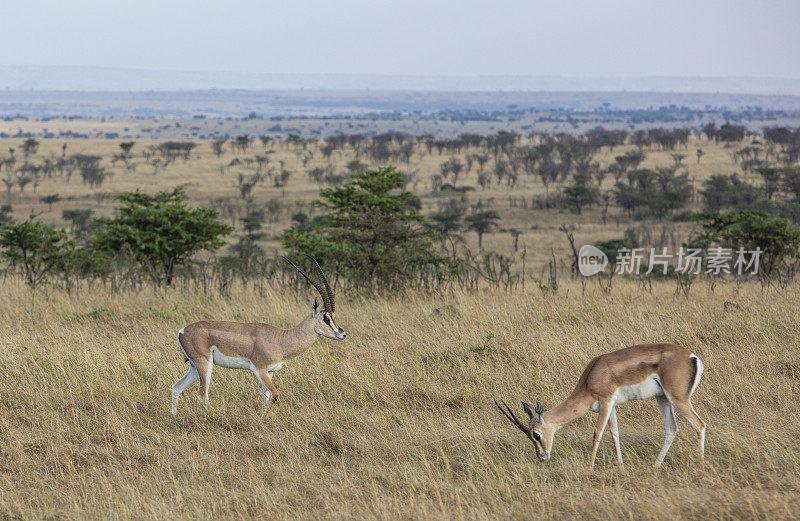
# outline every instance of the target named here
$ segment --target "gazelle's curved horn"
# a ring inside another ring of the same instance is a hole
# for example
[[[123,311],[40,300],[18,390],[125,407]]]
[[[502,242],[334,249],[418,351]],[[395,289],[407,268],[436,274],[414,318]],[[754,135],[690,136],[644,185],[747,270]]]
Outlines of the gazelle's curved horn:
[[[290,264],[304,277],[310,282],[319,293],[322,298],[324,307],[325,307],[326,311],[330,311],[329,306],[333,303],[329,302],[329,297],[327,292],[324,286],[310,276],[293,262],[285,256],[281,257]]]
[[[306,257],[312,260],[320,276],[322,282],[328,295],[328,304],[326,304],[326,311],[334,312],[335,301],[334,298],[334,294],[326,276],[323,271],[316,259],[306,253]]]
[[[523,432],[528,436],[530,432],[529,429],[522,424],[517,418],[511,410],[509,406],[502,400],[501,401],[504,406],[506,410],[502,408],[496,399],[494,401],[499,410],[503,413],[503,415]]]

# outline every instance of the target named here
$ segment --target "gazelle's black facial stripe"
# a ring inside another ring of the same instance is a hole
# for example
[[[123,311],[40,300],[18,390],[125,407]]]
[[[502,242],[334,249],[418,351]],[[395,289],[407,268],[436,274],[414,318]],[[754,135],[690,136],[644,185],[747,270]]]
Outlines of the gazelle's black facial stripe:
[[[539,434],[537,433],[532,433],[532,440],[534,444],[537,453],[537,457],[545,453],[544,447],[540,436],[537,438],[535,435]]]

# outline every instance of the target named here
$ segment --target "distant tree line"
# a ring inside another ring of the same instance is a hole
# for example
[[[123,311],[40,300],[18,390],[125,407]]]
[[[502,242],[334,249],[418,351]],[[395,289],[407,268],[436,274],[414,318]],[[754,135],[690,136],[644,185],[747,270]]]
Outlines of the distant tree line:
[[[60,285],[70,291],[86,283],[102,283],[116,290],[189,284],[200,290],[227,292],[235,281],[257,287],[270,280],[291,283],[297,278],[276,256],[267,254],[257,243],[263,238],[264,212],[254,211],[241,219],[244,233],[228,249],[227,255],[215,256],[234,229],[221,221],[215,209],[189,207],[182,187],[150,195],[139,191],[120,194],[114,218],[91,219],[91,211],[71,215],[73,226],[70,232],[46,225],[34,215],[16,223],[9,218],[10,209],[0,210],[0,255],[7,273],[18,273],[33,290]],[[298,260],[307,252],[321,261],[331,272],[334,285],[364,292],[401,291],[408,288],[441,289],[456,287],[473,289],[482,284],[511,290],[524,283],[525,272],[514,265],[525,258],[525,254],[509,256],[482,250],[482,236],[498,229],[499,213],[477,206],[470,211],[452,204],[429,216],[422,215],[418,197],[403,189],[406,176],[392,166],[352,174],[340,186],[323,188],[314,206],[322,212],[313,219],[300,211],[293,216],[293,225],[279,235],[286,254]],[[727,213],[709,211],[693,216],[703,232],[692,240],[692,245],[705,249],[715,246],[764,250],[764,277],[792,277],[798,264],[799,230],[786,219],[755,210],[738,210]],[[642,171],[624,188],[645,197],[664,196],[666,201],[680,199],[682,183],[672,173]],[[625,238],[597,243],[604,251],[635,244],[633,234]],[[459,234],[464,231],[477,233],[480,251],[470,251]],[[555,292],[557,284],[551,282],[540,287]],[[516,241],[520,230],[505,230]],[[657,207],[669,212],[669,205]]]

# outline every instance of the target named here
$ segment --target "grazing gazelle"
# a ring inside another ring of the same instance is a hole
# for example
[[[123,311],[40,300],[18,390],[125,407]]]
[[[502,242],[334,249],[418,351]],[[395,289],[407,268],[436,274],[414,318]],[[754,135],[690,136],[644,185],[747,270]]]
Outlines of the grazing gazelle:
[[[229,368],[251,370],[261,384],[265,409],[265,413],[278,397],[278,392],[271,378],[272,374],[283,367],[286,361],[306,351],[320,335],[337,340],[345,340],[346,334],[335,322],[335,309],[334,294],[326,277],[316,260],[307,255],[313,261],[321,280],[317,281],[288,259],[284,258],[289,263],[316,288],[322,298],[323,306],[320,310],[316,297],[313,302],[311,313],[296,326],[286,330],[268,324],[213,321],[199,321],[179,330],[177,337],[178,344],[190,368],[172,387],[172,415],[176,414],[179,397],[186,388],[199,379],[198,400],[207,408],[209,404],[209,388],[214,365]]]
[[[607,423],[611,423],[611,434],[615,447],[618,461],[622,465],[622,459],[615,406],[626,401],[655,398],[664,423],[666,433],[662,448],[655,462],[656,467],[660,466],[677,432],[677,424],[673,407],[682,414],[697,432],[700,460],[704,458],[705,424],[694,410],[690,400],[701,378],[704,366],[698,357],[687,349],[671,344],[639,344],[591,359],[571,394],[559,405],[552,410],[544,411],[539,402],[533,407],[522,401],[523,408],[529,419],[528,425],[519,421],[504,401],[505,410],[494,400],[500,411],[534,443],[539,461],[549,461],[555,431],[589,411],[598,412],[599,416],[595,428],[589,468],[593,467],[598,447]]]

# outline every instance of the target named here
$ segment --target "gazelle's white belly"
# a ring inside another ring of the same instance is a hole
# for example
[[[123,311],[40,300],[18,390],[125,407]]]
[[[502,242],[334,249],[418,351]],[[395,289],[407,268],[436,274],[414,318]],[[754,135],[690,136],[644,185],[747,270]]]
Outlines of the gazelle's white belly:
[[[227,368],[236,369],[249,369],[251,364],[250,358],[228,356],[222,353],[216,346],[212,346],[211,351],[214,365]]]
[[[622,403],[635,400],[644,400],[663,395],[664,394],[656,375],[653,374],[643,381],[637,384],[618,388],[614,396],[615,403]]]
[[[254,370],[251,360],[249,358],[228,356],[222,353],[216,346],[212,346],[211,350],[213,363],[218,366],[226,368],[237,369],[247,369]],[[270,374],[280,369],[285,365],[285,361],[282,361],[268,366],[267,370]]]
[[[612,398],[614,404],[624,403],[628,401],[639,400],[644,400],[665,395],[658,380],[657,375],[653,374],[640,383],[628,386],[624,386],[617,388]],[[592,412],[599,412],[600,408],[599,400],[593,404],[591,408]]]

